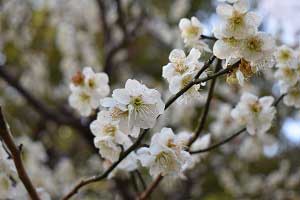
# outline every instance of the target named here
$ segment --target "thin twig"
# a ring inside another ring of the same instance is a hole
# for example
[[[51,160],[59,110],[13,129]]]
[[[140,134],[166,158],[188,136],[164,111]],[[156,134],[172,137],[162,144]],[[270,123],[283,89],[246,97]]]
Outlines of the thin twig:
[[[216,83],[217,78],[215,76],[212,81],[210,86],[207,98],[202,115],[200,121],[200,122],[197,128],[196,129],[195,133],[190,140],[188,144],[188,146],[191,146],[196,139],[197,139],[204,128],[205,123],[207,118],[210,106],[214,91]],[[215,73],[215,74],[220,70],[221,66],[221,62],[219,59],[218,62],[216,66]]]
[[[144,200],[148,198],[156,187],[157,187],[160,182],[163,178],[163,176],[159,175],[155,178],[155,179],[149,186],[141,195],[137,197],[137,200]]]
[[[10,152],[11,156],[13,160],[19,177],[26,189],[30,197],[34,200],[40,200],[40,199],[37,192],[32,183],[24,167],[21,157],[21,147],[23,146],[17,147],[17,146],[14,142],[11,134],[4,117],[1,106],[0,107],[0,136]]]
[[[201,34],[200,39],[206,39],[215,41],[218,40],[218,39],[212,36],[202,35]]]
[[[246,131],[246,128],[244,128],[240,130],[231,136],[218,143],[215,144],[207,148],[199,150],[191,151],[189,152],[192,154],[204,153],[215,149],[221,146],[226,143],[227,143],[235,138],[245,131]]]
[[[142,175],[139,170],[135,170],[134,172],[136,173],[138,178],[141,183],[143,190],[145,190],[147,186],[146,187],[146,182],[144,180]]]
[[[130,172],[130,178],[134,189],[137,194],[139,192],[138,187],[137,181],[135,175],[135,173],[134,172]]]

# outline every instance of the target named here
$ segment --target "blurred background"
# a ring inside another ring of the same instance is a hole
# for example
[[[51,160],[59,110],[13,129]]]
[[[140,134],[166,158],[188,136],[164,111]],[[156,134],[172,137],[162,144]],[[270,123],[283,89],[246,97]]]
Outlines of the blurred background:
[[[215,9],[218,2],[213,0],[44,0],[0,0],[0,102],[4,109],[13,133],[19,142],[24,145],[25,162],[35,184],[44,187],[55,200],[68,190],[75,180],[84,175],[91,175],[103,171],[103,165],[100,157],[93,145],[93,137],[89,130],[89,123],[94,117],[82,118],[68,106],[69,84],[72,75],[85,66],[91,66],[97,72],[103,71],[109,74],[111,88],[122,87],[128,78],[140,80],[150,87],[157,87],[163,94],[165,99],[170,95],[167,91],[168,86],[161,76],[163,65],[167,64],[169,52],[175,48],[184,48],[178,27],[179,20],[184,17],[196,16],[205,26],[205,34],[210,36],[213,25],[216,21]],[[300,111],[279,105],[279,115],[272,129],[263,143],[242,136],[218,150],[206,155],[196,168],[187,173],[186,180],[177,180],[172,184],[168,181],[164,181],[161,188],[154,193],[153,199],[201,199],[205,200],[226,199],[300,199],[300,159],[299,155],[300,133]],[[271,75],[271,69],[250,80],[243,89],[235,85],[228,85],[223,79],[219,80],[205,132],[213,134],[213,141],[218,141],[231,134],[236,127],[230,120],[229,111],[220,110],[221,105],[227,105],[229,110],[238,102],[241,92],[246,90],[261,95],[278,95],[278,89]],[[299,45],[300,23],[300,0],[258,0],[251,2],[252,9],[264,18],[260,28],[274,36],[278,45],[285,44],[296,49]],[[77,199],[126,199],[126,191],[134,191],[130,176],[124,175],[110,181],[93,184]],[[198,120],[205,96],[197,104],[184,107],[172,107],[160,121],[156,129],[167,125],[177,131],[187,130],[192,131]],[[148,183],[152,180],[145,169],[142,174]],[[204,62],[210,55],[205,52],[202,56]],[[220,128],[222,123],[227,128]]]

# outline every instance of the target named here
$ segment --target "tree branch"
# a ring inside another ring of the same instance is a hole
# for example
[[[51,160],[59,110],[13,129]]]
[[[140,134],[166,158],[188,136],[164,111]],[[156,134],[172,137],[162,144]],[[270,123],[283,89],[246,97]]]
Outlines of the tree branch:
[[[213,36],[202,35],[201,34],[200,39],[205,39],[214,41],[219,40]]]
[[[147,188],[142,194],[137,197],[137,200],[144,200],[148,198],[156,187],[157,187],[160,182],[163,178],[163,176],[159,175],[155,178],[155,179]]]
[[[207,118],[210,106],[211,101],[213,96],[214,91],[217,78],[218,77],[214,77],[210,86],[207,98],[205,105],[204,110],[202,114],[201,119],[199,125],[196,129],[195,133],[191,139],[190,140],[188,144],[188,146],[191,146],[196,139],[197,139],[204,128],[205,123]],[[220,70],[221,66],[221,62],[219,59],[218,62],[216,66],[215,73],[215,74]]]
[[[0,65],[0,77],[4,80],[5,80],[7,84],[15,89],[20,95],[26,99],[26,100],[31,106],[38,113],[46,120],[50,120],[58,124],[61,124],[68,125],[74,128],[85,138],[87,142],[92,144],[93,138],[92,134],[88,134],[90,133],[89,127],[87,125],[83,125],[80,120],[76,118],[72,115],[62,115],[59,113],[54,111],[54,109],[49,108],[35,97],[27,90],[22,86],[16,78],[10,75],[8,71],[7,72],[4,65]]]
[[[24,167],[21,157],[21,152],[20,148],[18,148],[14,142],[9,129],[6,123],[2,110],[1,105],[0,108],[0,135],[3,141],[10,152],[10,154],[13,160],[19,177],[26,189],[31,199],[36,200],[40,200],[36,190],[33,185]]]

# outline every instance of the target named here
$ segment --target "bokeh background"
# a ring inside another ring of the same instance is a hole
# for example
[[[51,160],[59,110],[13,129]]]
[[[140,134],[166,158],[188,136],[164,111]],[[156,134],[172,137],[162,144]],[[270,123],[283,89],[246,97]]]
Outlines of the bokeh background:
[[[101,172],[104,168],[92,142],[93,138],[87,127],[94,116],[82,118],[68,106],[69,84],[72,75],[85,66],[91,66],[96,71],[103,71],[109,74],[111,88],[122,87],[128,78],[134,78],[163,92],[164,99],[168,98],[167,85],[161,77],[162,68],[168,61],[169,52],[175,48],[184,48],[178,28],[178,23],[181,18],[195,16],[205,25],[205,34],[209,36],[216,19],[215,9],[218,1],[210,0],[120,0],[120,6],[113,0],[0,0],[0,102],[4,109],[12,130],[18,141],[24,145],[25,162],[35,184],[45,187],[55,199],[65,192],[79,177]],[[280,114],[266,140],[263,144],[253,141],[246,141],[244,136],[207,155],[197,167],[187,174],[187,180],[164,181],[161,187],[153,194],[153,199],[201,199],[205,200],[226,199],[300,199],[300,160],[299,156],[300,134],[300,110],[279,106]],[[260,28],[274,36],[278,45],[286,44],[294,48],[299,46],[300,16],[300,0],[259,0],[251,2],[252,9],[258,12],[264,19]],[[213,133],[213,142],[233,133],[230,121],[225,128],[220,130],[220,120],[224,121],[229,113],[220,109],[220,104],[225,103],[232,106],[238,102],[242,90],[239,86],[229,85],[221,78],[212,106],[205,132]],[[203,99],[196,104],[184,107],[173,107],[157,125],[156,129],[166,125],[177,131],[194,129],[201,111],[206,91],[203,87]],[[126,194],[123,190],[134,191],[130,177],[125,175],[110,181],[93,184],[77,199],[126,199]],[[243,90],[252,91],[261,95],[278,95],[278,88],[268,70],[252,79]],[[151,180],[146,170],[141,171],[147,183]],[[209,53],[203,53],[202,60],[208,59]]]

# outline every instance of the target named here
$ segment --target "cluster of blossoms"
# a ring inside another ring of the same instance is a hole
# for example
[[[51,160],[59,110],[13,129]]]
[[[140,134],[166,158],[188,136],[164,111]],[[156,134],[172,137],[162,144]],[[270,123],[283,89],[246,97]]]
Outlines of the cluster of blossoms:
[[[183,50],[177,49],[170,52],[169,59],[170,63],[164,66],[163,65],[163,69],[162,76],[168,81],[169,85],[169,89],[172,94],[175,94],[185,87],[196,75],[199,70],[203,67],[203,63],[198,60],[201,55],[200,51],[198,49],[192,48],[188,56],[186,56]],[[201,95],[199,94],[200,84],[196,84],[191,88],[177,100],[177,103],[182,104],[187,104],[196,99]],[[201,77],[205,77],[206,73],[205,72],[201,74]]]
[[[275,67],[276,67],[275,78],[279,81],[279,85],[281,94],[287,94],[284,98],[284,103],[288,106],[293,106],[297,108],[300,108],[300,55],[299,50],[294,50],[286,46],[281,46],[276,52],[275,54],[276,62],[277,63]]]
[[[158,91],[154,89],[150,89],[136,80],[129,79],[126,81],[125,88],[113,90],[111,97],[105,97],[109,91],[108,80],[107,75],[103,73],[94,73],[91,68],[84,68],[83,73],[79,72],[73,77],[71,87],[72,93],[70,97],[70,104],[74,107],[78,109],[83,116],[90,115],[93,109],[99,109],[97,117],[90,125],[91,131],[95,137],[94,144],[99,150],[100,155],[105,159],[105,162],[108,166],[119,159],[122,152],[128,149],[133,143],[133,139],[138,137],[141,129],[146,129],[153,128],[159,115],[163,114],[165,106]],[[193,134],[185,132],[175,135],[171,129],[167,128],[163,128],[160,132],[153,135],[149,149],[145,147],[140,149],[136,153],[132,152],[118,165],[117,169],[121,170],[130,171],[137,169],[139,159],[143,166],[148,167],[152,176],[163,175],[173,176],[182,174],[184,170],[189,169],[196,163],[200,161],[200,156],[191,156],[185,147]],[[192,49],[189,56],[185,57],[184,52],[180,50],[175,50],[171,53],[170,60],[174,62],[165,67],[164,73],[169,80],[174,84],[179,84],[174,82],[182,76],[190,76],[187,82],[191,80],[195,74],[200,68],[201,64],[198,60],[200,53],[197,49]],[[206,135],[196,140],[190,150],[202,148],[206,148],[210,142],[210,135]],[[199,85],[186,94],[185,101],[194,95],[198,94]],[[177,67],[182,67],[182,72],[174,70]],[[175,91],[177,92],[182,88],[180,87]]]
[[[89,67],[85,67],[82,72],[78,72],[72,79],[72,83],[70,84],[70,88],[72,93],[69,98],[69,102],[72,107],[78,110],[79,113],[83,116],[89,116],[92,112],[94,110],[98,108],[100,104],[100,99],[107,96],[110,90],[108,83],[108,76],[104,73],[96,73]]]
[[[147,88],[146,86],[135,80],[128,79],[123,89],[115,89],[112,93],[112,97],[103,98],[100,103],[105,109],[99,112],[96,120],[91,123],[91,130],[95,137],[94,142],[96,147],[99,148],[99,152],[103,158],[112,163],[118,160],[123,149],[126,150],[133,144],[131,138],[138,138],[141,129],[148,129],[154,127],[157,117],[164,112],[164,105],[160,93],[156,90]],[[119,169],[131,171],[137,168],[137,159],[134,152],[120,163]]]
[[[138,150],[137,153],[138,157],[141,162],[142,166],[149,168],[150,174],[154,177],[158,176],[158,175],[175,177],[177,176],[184,177],[183,173],[184,171],[192,168],[200,161],[201,157],[200,155],[191,155],[186,149],[188,143],[191,138],[192,134],[188,132],[181,132],[175,135],[171,128],[163,128],[159,133],[155,133],[152,137],[150,147],[144,147]],[[190,150],[202,149],[206,148],[210,143],[210,136],[211,135],[207,134],[196,140],[191,147]]]
[[[249,5],[247,0],[241,0],[237,1],[229,1],[234,4],[222,3],[217,7],[217,13],[220,17],[220,22],[215,26],[213,31],[215,36],[217,39],[213,47],[213,54],[220,59],[226,59],[225,67],[241,60],[241,64],[228,76],[228,82],[234,83],[238,82],[243,85],[245,79],[249,78],[259,70],[265,67],[272,67],[274,64],[273,54],[275,49],[275,43],[272,37],[265,33],[258,31],[258,27],[261,23],[261,19],[256,13],[249,11]]]

